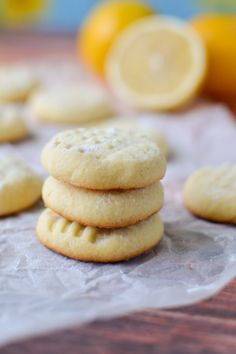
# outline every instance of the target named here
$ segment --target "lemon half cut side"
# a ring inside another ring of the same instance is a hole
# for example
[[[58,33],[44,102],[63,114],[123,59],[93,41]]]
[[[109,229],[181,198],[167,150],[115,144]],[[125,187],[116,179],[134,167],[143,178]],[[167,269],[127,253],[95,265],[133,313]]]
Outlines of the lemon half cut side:
[[[203,42],[200,37],[190,25],[180,20],[170,17],[151,16],[147,19],[141,20],[131,25],[122,33],[109,52],[106,64],[106,74],[108,82],[115,93],[128,103],[140,109],[157,110],[168,110],[176,108],[183,105],[193,98],[198,92],[205,77],[207,64],[206,55],[206,51]]]

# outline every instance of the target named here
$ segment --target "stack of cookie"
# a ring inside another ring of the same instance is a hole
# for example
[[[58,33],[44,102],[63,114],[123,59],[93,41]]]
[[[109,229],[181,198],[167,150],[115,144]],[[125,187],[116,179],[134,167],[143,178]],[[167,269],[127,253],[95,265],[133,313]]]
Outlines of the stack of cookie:
[[[165,159],[156,145],[145,137],[116,129],[80,129],[66,131],[58,134],[47,144],[42,153],[42,163],[51,176],[46,181],[43,188],[43,198],[47,208],[40,216],[37,227],[37,233],[40,241],[50,249],[67,256],[84,261],[105,262],[115,262],[130,259],[143,253],[155,246],[160,240],[163,234],[163,226],[158,213],[163,204],[163,190],[160,180],[164,175],[166,166]]]

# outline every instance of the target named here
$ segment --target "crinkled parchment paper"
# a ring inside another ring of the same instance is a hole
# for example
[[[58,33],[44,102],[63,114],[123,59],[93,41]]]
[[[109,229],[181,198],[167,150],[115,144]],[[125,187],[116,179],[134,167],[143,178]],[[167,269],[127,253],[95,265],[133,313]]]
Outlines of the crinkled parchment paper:
[[[43,206],[41,202],[34,208],[16,216],[0,219],[0,344],[22,336],[30,335],[75,324],[80,324],[93,319],[120,315],[132,310],[140,310],[147,307],[164,308],[190,304],[213,295],[236,275],[236,229],[232,226],[211,223],[194,218],[184,208],[182,202],[182,186],[187,176],[198,167],[236,161],[236,125],[226,107],[202,102],[182,113],[166,115],[162,114],[142,116],[145,123],[155,125],[165,132],[170,142],[172,153],[164,182],[166,189],[166,204],[161,214],[165,224],[165,236],[159,246],[149,253],[128,262],[113,265],[84,263],[65,258],[46,249],[37,240],[35,234],[35,224]],[[0,146],[0,154],[9,153],[26,160],[45,177],[46,175],[39,163],[40,150],[53,134],[64,128],[41,125],[31,121],[33,136],[26,141],[13,145]],[[80,71],[72,65],[66,64],[60,69],[51,63],[57,82],[76,77],[74,71],[78,70],[78,77],[82,77]]]

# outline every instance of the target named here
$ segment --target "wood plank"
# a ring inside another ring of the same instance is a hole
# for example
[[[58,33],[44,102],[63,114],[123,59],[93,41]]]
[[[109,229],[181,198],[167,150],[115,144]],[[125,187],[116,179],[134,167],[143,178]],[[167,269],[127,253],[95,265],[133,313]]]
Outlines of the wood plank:
[[[0,31],[0,61],[5,62],[13,61],[18,60],[46,58],[49,57],[58,57],[56,56],[71,58],[71,57],[76,58],[77,52],[75,36],[69,35],[63,35],[43,33],[27,33],[19,31],[20,32]]]
[[[223,354],[236,352],[236,319],[235,314],[236,308],[233,294],[236,288],[236,281],[234,281],[222,292],[212,299],[193,306],[167,311],[151,310],[134,314],[120,318],[104,321],[96,321],[90,324],[80,327],[67,330],[12,344],[0,349],[0,354],[40,354],[44,353],[57,354],[67,353],[74,354],[80,353],[109,354],[139,353],[184,354],[198,354],[202,353]]]
[[[207,301],[202,302],[193,306],[183,307],[180,312],[183,312],[190,315],[194,315],[209,316],[213,318],[229,319],[236,320],[236,296],[233,295],[236,294],[236,279],[227,286],[218,295]],[[175,312],[180,310],[178,309],[174,310]]]

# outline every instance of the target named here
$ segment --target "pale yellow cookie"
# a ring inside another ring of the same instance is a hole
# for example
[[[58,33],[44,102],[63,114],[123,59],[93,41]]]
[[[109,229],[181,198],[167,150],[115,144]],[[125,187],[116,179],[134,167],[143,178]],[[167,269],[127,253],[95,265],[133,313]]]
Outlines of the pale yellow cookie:
[[[27,126],[25,122],[20,113],[19,109],[15,107],[2,105],[1,107],[0,105],[0,143],[4,143],[8,142],[17,141],[25,138],[29,133]]]
[[[97,189],[101,190],[141,188],[153,183],[163,177],[166,169],[166,162],[164,157],[157,146],[147,138],[138,134],[127,132],[113,128],[104,130],[93,128],[78,128],[80,129],[70,130],[57,134],[44,148],[42,154],[42,163],[46,170],[55,178],[79,187],[90,189]]]
[[[236,165],[223,165],[225,166],[204,168],[199,170],[189,177],[184,188],[184,199],[186,207],[194,214],[205,219],[218,222],[236,224]]]
[[[17,160],[11,157],[1,157],[0,160],[0,216],[2,216],[16,213],[27,208],[31,206],[39,199],[41,195],[42,181],[40,177],[30,168],[22,161]]]
[[[100,89],[91,85],[76,85],[66,86],[62,85],[62,87],[52,87],[39,91],[31,98],[30,103],[32,110],[39,120],[54,123],[77,123],[99,119],[107,117],[113,114],[113,109],[106,94]]]
[[[143,121],[135,117],[121,117],[123,118],[110,119],[102,122],[97,126],[100,128],[107,128],[112,127],[122,129],[133,132],[133,131],[144,135],[151,139],[154,143],[156,143],[163,155],[167,157],[169,153],[169,149],[166,137],[162,132],[157,129],[157,127],[152,124],[148,122]]]
[[[98,191],[75,187],[57,180],[50,176],[46,181],[43,187],[43,199],[47,207],[69,220],[77,221],[84,225],[95,226],[105,228],[113,228],[122,227],[134,224],[148,217],[161,209],[164,197],[163,188],[160,182],[156,182],[151,185],[141,189],[122,190],[112,191]]]
[[[142,254],[155,246],[161,239],[163,235],[163,225],[157,213],[145,220],[132,226],[118,229],[101,229],[89,226],[84,226],[76,222],[70,222],[48,209],[46,209],[40,216],[37,226],[37,234],[40,242],[50,249],[56,252],[72,258],[78,259],[82,261],[97,262],[116,262],[130,259]]]
[[[29,97],[29,96],[38,85],[38,80],[30,70],[24,67],[18,66],[2,66],[0,69],[0,102],[9,102],[20,101],[24,100]]]

